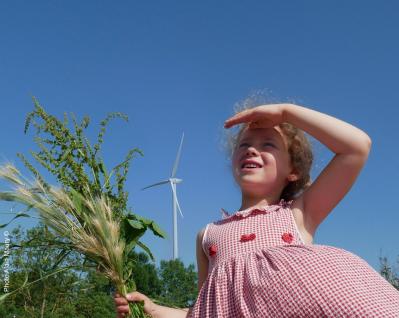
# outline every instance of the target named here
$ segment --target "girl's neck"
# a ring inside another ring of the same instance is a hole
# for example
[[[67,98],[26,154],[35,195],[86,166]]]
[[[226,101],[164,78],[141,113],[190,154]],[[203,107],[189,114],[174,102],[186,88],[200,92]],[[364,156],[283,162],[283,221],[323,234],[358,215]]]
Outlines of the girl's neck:
[[[239,211],[245,210],[249,208],[264,206],[276,204],[280,202],[279,196],[261,197],[251,197],[243,195],[242,198],[242,203],[240,208]]]

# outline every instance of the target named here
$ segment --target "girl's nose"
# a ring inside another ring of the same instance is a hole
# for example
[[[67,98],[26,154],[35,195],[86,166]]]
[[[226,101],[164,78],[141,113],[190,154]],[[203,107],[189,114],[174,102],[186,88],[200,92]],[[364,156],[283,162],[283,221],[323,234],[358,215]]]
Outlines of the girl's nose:
[[[258,151],[252,146],[248,148],[246,152],[246,155],[257,155],[258,153]]]

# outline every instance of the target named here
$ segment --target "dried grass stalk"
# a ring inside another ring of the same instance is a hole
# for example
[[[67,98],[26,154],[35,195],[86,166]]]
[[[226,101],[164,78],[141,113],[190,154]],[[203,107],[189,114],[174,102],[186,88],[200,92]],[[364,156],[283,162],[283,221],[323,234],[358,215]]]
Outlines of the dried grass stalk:
[[[41,220],[58,235],[66,239],[74,249],[97,263],[99,271],[112,281],[118,292],[123,295],[127,294],[126,280],[123,273],[124,263],[124,254],[126,242],[122,237],[119,223],[114,219],[110,203],[105,195],[93,197],[87,187],[88,195],[84,197],[73,189],[67,192],[63,189],[52,186],[46,186],[37,178],[32,182],[25,179],[13,165],[9,164],[0,167],[0,178],[6,180],[14,186],[13,190],[6,192],[0,192],[0,200],[12,201],[20,203],[36,210]],[[146,317],[142,309],[136,304],[131,304],[132,317]]]

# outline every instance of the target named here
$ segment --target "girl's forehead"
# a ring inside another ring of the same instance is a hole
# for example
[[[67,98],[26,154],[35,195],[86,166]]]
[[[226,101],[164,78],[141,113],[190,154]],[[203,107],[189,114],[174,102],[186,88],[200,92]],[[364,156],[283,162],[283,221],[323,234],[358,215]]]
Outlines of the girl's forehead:
[[[271,128],[254,128],[248,129],[250,128],[245,128],[241,135],[240,139],[249,138],[249,139],[254,138],[264,138],[281,139],[283,138],[283,134],[278,126]]]

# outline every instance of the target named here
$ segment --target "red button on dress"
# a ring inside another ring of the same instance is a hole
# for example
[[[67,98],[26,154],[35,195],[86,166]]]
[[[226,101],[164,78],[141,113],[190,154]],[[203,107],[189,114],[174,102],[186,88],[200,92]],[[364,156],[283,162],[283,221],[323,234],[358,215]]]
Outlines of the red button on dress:
[[[293,240],[293,235],[290,233],[284,233],[282,236],[283,241],[288,242],[286,243],[291,243]]]
[[[250,233],[252,234],[243,234],[241,237],[240,241],[243,242],[247,241],[254,240],[256,236],[255,233]]]
[[[209,255],[212,256],[216,254],[217,250],[217,246],[215,245],[211,245],[209,248]]]

